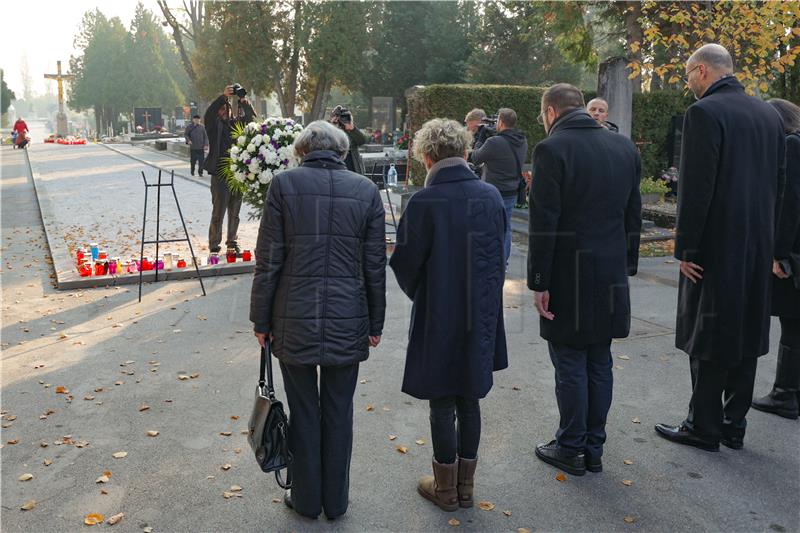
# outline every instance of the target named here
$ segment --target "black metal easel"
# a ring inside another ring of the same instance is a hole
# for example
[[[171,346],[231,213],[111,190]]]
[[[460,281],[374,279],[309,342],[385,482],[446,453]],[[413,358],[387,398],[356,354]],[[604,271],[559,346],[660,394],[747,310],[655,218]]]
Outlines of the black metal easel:
[[[386,232],[389,234],[397,235],[397,223],[393,204],[389,194],[389,191],[385,181],[386,173],[388,168],[386,163],[381,163],[380,166],[380,173],[376,173],[375,169],[379,166],[379,162],[374,162],[371,171],[367,177],[373,181],[378,187],[380,189],[384,190],[386,194],[386,198],[390,208],[390,212],[392,220],[391,226],[394,230]]]
[[[179,242],[187,242],[189,246],[192,259],[204,297],[206,293],[192,245],[174,186],[174,171],[171,172],[171,179],[169,183],[162,184],[161,180],[162,174],[161,168],[158,173],[158,180],[157,184],[148,184],[144,171],[142,171],[142,175],[145,185],[145,198],[140,258],[139,273],[139,302],[141,302],[143,275],[143,271],[141,267],[144,257],[144,248],[145,244],[156,244],[156,252],[154,264],[154,281],[158,281],[158,267],[157,269],[159,245],[160,243]],[[185,234],[185,238],[173,239],[160,239],[160,191],[162,187],[170,187],[172,192]],[[145,240],[145,234],[147,211],[148,188],[156,186],[157,190],[156,231],[156,240]]]

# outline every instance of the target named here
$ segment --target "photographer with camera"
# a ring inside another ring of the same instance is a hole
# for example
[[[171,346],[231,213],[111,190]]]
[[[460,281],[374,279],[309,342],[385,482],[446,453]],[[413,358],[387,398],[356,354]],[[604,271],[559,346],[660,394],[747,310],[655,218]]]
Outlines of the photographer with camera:
[[[349,149],[345,161],[348,170],[365,176],[365,169],[358,147],[367,143],[367,137],[354,125],[352,114],[349,109],[341,105],[337,105],[333,110],[330,116],[329,122],[335,125],[346,133],[349,140]]]
[[[506,228],[504,253],[507,262],[510,255],[511,245],[511,215],[517,201],[517,194],[521,184],[524,180],[522,176],[522,166],[527,156],[528,150],[527,138],[521,130],[516,129],[517,115],[514,110],[507,108],[500,108],[497,115],[496,130],[497,134],[490,136],[483,141],[477,141],[470,155],[470,161],[477,165],[483,164],[482,179],[488,183],[497,187],[502,197],[506,212]],[[488,130],[492,129],[489,124],[480,129]]]
[[[226,241],[227,251],[240,252],[237,235],[242,198],[241,194],[230,190],[221,172],[221,167],[225,158],[229,157],[229,152],[232,145],[232,129],[236,123],[246,124],[254,120],[257,116],[252,106],[246,98],[247,92],[240,84],[236,83],[225,88],[222,94],[209,105],[204,115],[204,123],[209,141],[209,152],[203,167],[211,176],[212,214],[209,230],[209,252],[219,253],[222,236],[222,222],[227,210],[228,219]],[[236,97],[232,105],[231,98]]]

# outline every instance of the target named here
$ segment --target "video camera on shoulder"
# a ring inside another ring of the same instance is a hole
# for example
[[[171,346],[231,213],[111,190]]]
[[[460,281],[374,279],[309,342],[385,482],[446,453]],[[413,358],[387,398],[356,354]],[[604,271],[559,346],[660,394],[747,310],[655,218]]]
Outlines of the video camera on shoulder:
[[[247,94],[246,90],[243,86],[238,83],[234,83],[232,86],[232,90],[234,94],[235,95],[240,98],[245,98]]]
[[[475,143],[482,143],[487,139],[497,134],[497,130],[496,130],[498,119],[498,113],[490,116],[487,116],[481,119],[481,123],[478,127],[478,129],[475,134]]]

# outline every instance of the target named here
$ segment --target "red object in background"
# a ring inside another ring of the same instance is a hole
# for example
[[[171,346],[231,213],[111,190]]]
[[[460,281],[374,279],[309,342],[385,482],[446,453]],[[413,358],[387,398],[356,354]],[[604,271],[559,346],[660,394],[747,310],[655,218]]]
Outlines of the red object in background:
[[[85,251],[82,249],[78,249],[76,253],[76,258],[79,265],[85,256]]]
[[[102,262],[98,261],[95,263],[94,274],[94,275],[98,276],[100,275],[104,275],[104,269],[105,271],[104,265]]]
[[[148,260],[150,259],[144,258],[141,263],[141,269],[142,271],[146,271],[153,270],[153,264]]]
[[[187,265],[186,261],[184,259],[180,258],[177,261],[177,268],[185,268]]]
[[[108,258],[108,254],[106,250],[100,250],[98,253],[98,259],[103,260],[107,260]]]
[[[236,253],[234,252],[230,252],[226,254],[227,263],[234,263],[236,260]]]
[[[252,259],[252,255],[250,250],[244,250],[242,256],[243,261],[249,261]]]
[[[81,277],[87,277],[92,275],[92,268],[90,263],[84,263],[80,265],[79,269],[79,273]]]

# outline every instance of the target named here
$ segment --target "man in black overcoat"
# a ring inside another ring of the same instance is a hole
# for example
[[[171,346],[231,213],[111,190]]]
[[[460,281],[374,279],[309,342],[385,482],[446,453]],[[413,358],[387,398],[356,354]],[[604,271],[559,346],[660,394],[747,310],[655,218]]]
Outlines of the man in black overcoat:
[[[542,460],[574,475],[601,471],[606,419],[611,404],[613,379],[610,347],[612,339],[628,337],[631,317],[628,277],[637,272],[641,224],[640,157],[635,146],[627,137],[613,133],[594,120],[586,110],[581,92],[569,84],[557,84],[547,89],[542,98],[540,118],[549,136],[535,146],[533,179],[530,195],[530,228],[527,284],[535,295],[535,304],[540,316],[540,335],[547,340],[555,371],[556,393],[560,416],[560,424],[554,441],[536,446],[536,455]]]
[[[742,86],[734,76],[731,55],[721,46],[708,43],[692,54],[685,66],[687,83],[698,100],[688,108],[684,119],[680,171],[675,256],[680,262],[680,274],[675,346],[689,354],[693,390],[687,418],[678,426],[658,424],[655,429],[665,439],[711,451],[718,451],[720,442],[734,450],[742,447],[746,424],[745,417],[751,403],[758,357],[768,352],[770,303],[776,208],[785,175],[784,158],[785,142],[782,124],[778,114],[760,99],[746,95]]]

